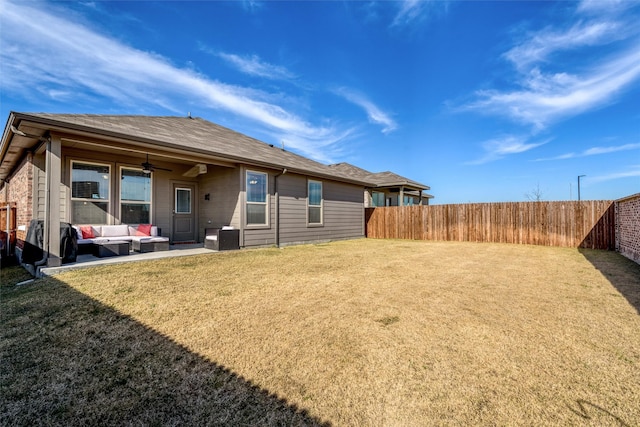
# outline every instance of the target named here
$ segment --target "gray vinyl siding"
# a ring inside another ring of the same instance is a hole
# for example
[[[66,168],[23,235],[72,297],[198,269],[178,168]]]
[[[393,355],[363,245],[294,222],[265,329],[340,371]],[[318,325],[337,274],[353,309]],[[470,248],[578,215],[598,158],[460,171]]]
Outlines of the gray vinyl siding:
[[[307,222],[307,177],[294,174],[286,174],[278,177],[280,245],[284,245],[364,237],[364,188],[360,186],[312,178],[323,183],[323,224],[319,226],[309,226]],[[269,229],[246,229],[244,246],[262,246],[275,244],[275,197],[271,197],[271,220]],[[270,175],[270,193],[274,195],[274,177]]]
[[[334,240],[363,237],[364,235],[363,187],[331,181],[323,181],[323,226],[309,226],[307,222],[307,177],[291,175],[279,182],[280,198],[280,241],[281,245],[317,241]]]
[[[229,225],[240,230],[241,226],[241,190],[240,186],[241,180],[241,168],[236,168],[216,167],[210,166],[208,173],[200,176],[199,199],[200,200],[199,221],[200,226],[199,235],[200,242],[204,240],[204,232],[205,228],[219,228]],[[209,194],[209,200],[205,200],[205,194]]]
[[[173,214],[173,201],[174,196],[171,178],[175,178],[166,171],[158,171],[154,173],[152,185],[153,186],[152,203],[152,223],[158,226],[161,230],[161,234],[166,237],[171,237]]]

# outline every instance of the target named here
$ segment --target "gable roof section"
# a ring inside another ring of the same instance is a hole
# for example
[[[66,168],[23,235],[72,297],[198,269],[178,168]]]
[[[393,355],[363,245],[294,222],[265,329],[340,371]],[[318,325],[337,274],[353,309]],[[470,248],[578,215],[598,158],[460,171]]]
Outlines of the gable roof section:
[[[370,172],[358,167],[345,162],[341,163],[329,165],[330,168],[355,179],[359,178],[360,179],[374,183],[373,187],[388,187],[405,186],[417,190],[430,190],[429,186],[419,183],[389,171],[376,173]]]
[[[199,118],[166,116],[105,115],[79,114],[20,113],[12,112],[4,132],[0,149],[0,162],[4,163],[11,139],[7,133],[11,126],[19,127],[21,120],[52,131],[67,132],[76,132],[133,141],[159,147],[179,149],[202,155],[208,155],[234,162],[276,169],[285,169],[289,171],[361,185],[370,185],[370,181],[357,177],[348,176],[323,164],[263,142],[227,128]],[[0,178],[7,178],[5,173]]]

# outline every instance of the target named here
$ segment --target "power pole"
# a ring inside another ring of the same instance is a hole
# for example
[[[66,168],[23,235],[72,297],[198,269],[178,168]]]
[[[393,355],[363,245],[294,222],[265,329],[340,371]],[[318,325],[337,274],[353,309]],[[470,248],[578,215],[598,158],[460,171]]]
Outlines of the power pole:
[[[580,179],[581,177],[585,177],[587,175],[579,175],[578,178],[578,201],[582,200],[581,199],[580,184]]]

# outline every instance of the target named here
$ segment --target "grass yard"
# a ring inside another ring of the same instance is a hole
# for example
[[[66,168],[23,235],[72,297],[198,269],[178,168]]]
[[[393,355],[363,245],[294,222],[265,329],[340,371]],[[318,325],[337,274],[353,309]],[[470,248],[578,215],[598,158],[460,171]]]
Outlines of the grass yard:
[[[244,251],[169,259],[73,271],[17,287],[9,269],[2,272],[0,347],[0,425],[75,424],[150,425],[316,425],[355,426],[480,425],[545,425],[640,426],[640,266],[615,253],[517,245],[371,240],[364,239],[326,244]]]

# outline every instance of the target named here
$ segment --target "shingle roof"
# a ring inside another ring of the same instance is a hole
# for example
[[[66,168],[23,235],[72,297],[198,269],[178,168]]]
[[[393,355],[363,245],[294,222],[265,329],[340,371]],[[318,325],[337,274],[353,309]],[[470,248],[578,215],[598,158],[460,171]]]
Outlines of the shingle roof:
[[[153,145],[183,149],[205,155],[210,155],[236,162],[282,169],[286,168],[292,172],[301,172],[311,175],[325,177],[343,181],[366,185],[371,183],[361,178],[349,176],[328,166],[296,154],[268,144],[227,128],[200,118],[163,116],[107,115],[76,114],[26,113],[12,113],[16,121],[24,120],[56,128],[60,128],[143,142]]]
[[[345,162],[341,163],[329,165],[329,167],[336,171],[340,172],[355,179],[359,178],[373,183],[378,187],[405,186],[420,190],[430,190],[429,186],[422,184],[399,175],[389,171],[383,172],[373,173]]]

